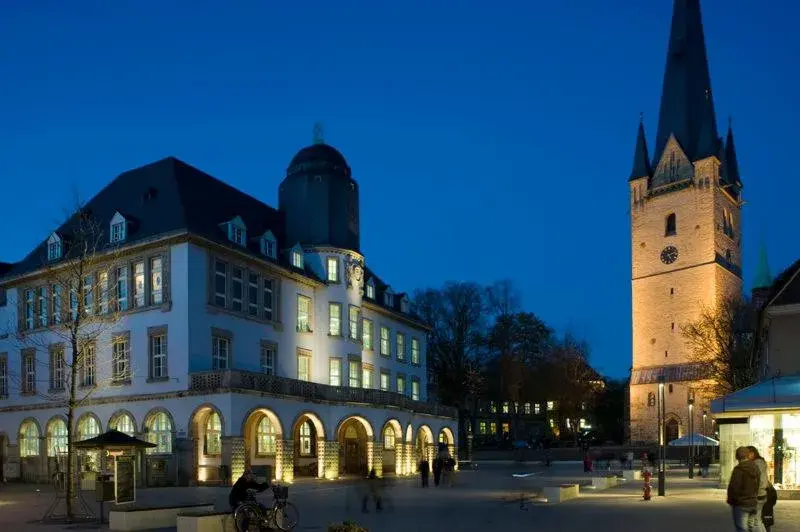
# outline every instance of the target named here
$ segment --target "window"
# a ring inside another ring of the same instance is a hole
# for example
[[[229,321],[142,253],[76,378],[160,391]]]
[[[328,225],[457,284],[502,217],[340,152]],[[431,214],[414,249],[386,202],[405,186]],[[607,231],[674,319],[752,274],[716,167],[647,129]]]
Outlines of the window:
[[[68,445],[67,432],[67,426],[65,421],[60,418],[55,418],[49,424],[47,434],[47,456],[54,457],[61,455],[66,454]]]
[[[94,291],[93,280],[93,275],[84,276],[82,290],[83,291],[82,296],[83,311],[85,316],[91,316],[93,313]]]
[[[381,391],[389,391],[389,382],[390,376],[389,372],[385,370],[381,370],[380,375],[380,387]]]
[[[117,291],[116,289],[117,303],[116,307],[118,311],[123,311],[128,309],[128,301],[127,297],[128,295],[127,282],[128,270],[127,265],[116,269]]]
[[[383,356],[390,357],[390,332],[388,327],[381,326],[380,331],[380,354]]]
[[[329,305],[329,334],[332,336],[341,336],[341,304],[330,302]]]
[[[371,279],[367,282],[366,287],[366,297],[370,299],[375,299],[375,286],[374,281],[375,280]]]
[[[418,379],[414,378],[411,383],[411,396],[413,400],[418,401],[420,398],[420,383]]]
[[[726,249],[725,256],[726,261],[730,262],[732,258],[730,249]]]
[[[327,257],[327,278],[328,282],[338,283],[339,281],[338,257]]]
[[[206,423],[204,438],[204,455],[216,456],[221,454],[221,434],[222,430],[220,417],[216,412],[212,412],[208,416]]]
[[[401,333],[397,333],[396,338],[397,361],[405,361],[405,335]]]
[[[401,312],[406,313],[410,312],[409,311],[409,303],[408,298],[404,296],[401,300],[400,304],[401,306]]]
[[[673,384],[669,384],[668,389],[668,391],[670,394],[673,393]]]
[[[78,371],[79,385],[84,387],[89,386],[93,386],[95,383],[95,345],[86,343],[80,349],[78,364]]]
[[[353,306],[349,306],[349,335],[350,339],[358,341],[360,338],[359,330],[360,318],[360,308]]]
[[[112,428],[129,436],[135,436],[135,431],[134,422],[131,416],[125,412],[121,414],[117,415],[111,424],[110,428]]]
[[[274,259],[276,255],[276,241],[271,231],[267,231],[262,237],[260,242],[261,248],[261,253],[266,256]]]
[[[61,324],[62,308],[62,299],[61,295],[62,293],[61,286],[57,284],[53,284],[51,287],[52,315],[52,324]]]
[[[36,393],[36,373],[35,350],[28,350],[23,351],[22,360],[24,379],[22,385],[22,394],[32,394]]]
[[[276,430],[270,419],[266,415],[258,422],[256,441],[257,447],[256,451],[259,456],[272,455],[276,454]]]
[[[507,401],[502,403],[502,413],[507,414],[509,413],[509,404]]]
[[[394,295],[391,291],[391,289],[387,289],[387,290],[384,295],[384,303],[386,306],[393,307],[394,305]]]
[[[236,244],[244,246],[246,241],[246,233],[245,228],[235,222],[230,222],[229,227],[229,239]]]
[[[38,293],[38,306],[39,326],[44,327],[48,326],[48,301],[47,288],[43,286],[39,288]]]
[[[25,327],[28,331],[34,329],[35,323],[35,291],[30,289],[25,291],[25,302],[24,307],[25,323]]]
[[[495,422],[491,422],[490,425],[490,434],[494,435],[495,434],[497,433],[497,426]]]
[[[143,261],[138,261],[133,264],[132,277],[133,275],[133,298],[132,300],[134,308],[139,308],[145,306],[145,269]]]
[[[411,343],[411,360],[412,364],[419,365],[420,363],[420,349],[419,340],[416,338],[412,338]]]
[[[116,243],[124,241],[126,237],[126,233],[125,222],[121,221],[122,222],[112,223],[111,228],[111,243]]]
[[[296,268],[302,269],[304,267],[303,258],[303,254],[298,250],[293,250],[291,254],[291,264]]]
[[[384,450],[394,450],[396,445],[395,434],[394,430],[391,426],[387,426],[384,430],[383,436]]]
[[[129,334],[116,336],[113,340],[112,347],[112,381],[117,382],[130,382],[131,379],[130,370]]]
[[[260,364],[262,372],[268,375],[275,375],[275,356],[276,348],[275,344],[264,342],[262,340],[260,352]]]
[[[150,379],[164,379],[168,377],[167,354],[167,341],[166,328],[150,329],[150,340],[149,344],[150,352]]]
[[[312,456],[312,427],[310,421],[307,420],[301,424],[299,431],[299,450],[301,456]]]
[[[224,308],[226,307],[227,291],[227,264],[219,260],[215,260],[215,295],[214,299],[215,305]]]
[[[108,313],[109,309],[108,303],[109,299],[108,294],[109,289],[108,278],[109,278],[108,273],[104,271],[99,274],[98,288],[100,292],[99,297],[99,313],[104,314]]]
[[[307,350],[301,349],[298,348],[297,354],[298,360],[298,380],[305,381],[311,381],[311,352]]]
[[[26,421],[21,425],[20,432],[19,451],[21,457],[28,457],[39,456],[39,444],[40,432],[38,426],[32,421]]]
[[[364,348],[368,350],[373,350],[373,324],[371,320],[364,318],[362,321],[362,340]]]
[[[401,394],[405,394],[406,392],[405,381],[405,377],[402,375],[397,375],[396,382],[397,389],[396,387],[396,389],[397,393]]]
[[[510,432],[510,424],[506,422],[507,423],[502,423],[501,428],[502,426],[502,433],[505,434],[509,434]]]
[[[149,420],[146,426],[146,440],[157,445],[156,447],[146,449],[147,454],[172,454],[172,423],[168,415],[164,412],[156,412]]]
[[[676,213],[671,213],[666,217],[665,226],[665,236],[672,236],[676,234]]]
[[[489,407],[490,413],[494,414],[497,413],[497,409],[496,404],[494,401],[491,401]]]
[[[487,433],[487,423],[484,421],[480,421],[479,424],[479,428],[478,430],[480,435],[486,435]]]
[[[65,384],[65,368],[64,347],[60,345],[51,347],[50,352],[50,390],[56,391],[60,391],[64,390]]]
[[[8,397],[8,374],[7,355],[4,353],[0,355],[0,398]]]
[[[329,384],[332,386],[341,386],[341,359],[337,358],[329,358]]]
[[[527,402],[525,403],[524,404],[524,412],[526,415],[530,415],[531,413],[531,404]]]
[[[212,369],[217,370],[225,370],[230,369],[230,339],[224,336],[214,335],[212,337]]]
[[[366,389],[373,389],[373,367],[364,365],[362,369],[362,387]]]
[[[550,411],[554,410],[554,401],[547,401],[546,406],[547,406],[547,410]]]
[[[348,366],[349,364],[349,387],[354,388],[360,387],[361,367],[360,361],[350,360]]]
[[[161,257],[154,257],[150,259],[150,274],[151,282],[150,303],[153,305],[160,305],[163,301],[163,285],[162,262]]]
[[[308,296],[297,295],[297,332],[311,332],[311,300]]]
[[[263,285],[262,299],[263,317],[265,320],[272,321],[274,316],[273,311],[273,279],[264,278],[262,281]]]
[[[231,303],[232,301],[231,309],[240,313],[243,309],[243,269],[235,266],[231,268],[232,285],[231,288]]]
[[[70,320],[74,321],[77,317],[78,311],[78,289],[77,282],[74,280],[70,282],[69,293],[69,304]]]
[[[53,234],[48,241],[48,260],[51,261],[56,260],[60,258],[62,253],[62,245],[61,241],[56,234]]]
[[[254,273],[248,273],[248,314],[251,316],[257,317],[259,313],[259,304],[258,300],[259,292],[259,276]]]
[[[100,422],[92,415],[84,415],[79,421],[77,427],[77,435],[79,441],[95,437],[100,435]]]

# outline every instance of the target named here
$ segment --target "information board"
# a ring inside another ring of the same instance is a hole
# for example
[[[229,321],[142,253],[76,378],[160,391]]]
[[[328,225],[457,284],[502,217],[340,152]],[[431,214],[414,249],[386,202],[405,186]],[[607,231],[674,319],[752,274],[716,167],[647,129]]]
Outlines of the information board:
[[[135,475],[134,457],[126,456],[120,456],[115,459],[114,490],[116,504],[123,504],[135,502],[135,487],[136,473]]]

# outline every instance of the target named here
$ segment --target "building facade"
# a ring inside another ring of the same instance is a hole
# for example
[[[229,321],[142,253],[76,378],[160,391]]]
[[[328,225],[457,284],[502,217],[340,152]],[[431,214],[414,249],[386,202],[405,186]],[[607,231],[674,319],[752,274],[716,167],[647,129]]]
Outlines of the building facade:
[[[690,400],[692,401],[696,427],[700,426],[703,414],[709,407],[703,364],[690,350],[681,333],[681,327],[698,319],[703,309],[714,309],[722,300],[741,294],[741,183],[731,128],[724,141],[718,134],[700,11],[699,0],[675,0],[653,159],[647,149],[644,126],[640,122],[629,186],[631,221],[632,274],[632,368],[629,398],[631,442],[652,442],[658,439],[657,402],[659,377],[665,377],[666,440],[676,439],[686,432]]]
[[[66,406],[74,363],[79,403],[74,420],[77,441],[114,428],[157,444],[138,456],[139,482],[144,485],[182,485],[238,478],[247,464],[269,477],[289,482],[297,475],[332,478],[369,472],[407,474],[442,441],[455,453],[458,424],[455,410],[427,400],[426,327],[416,319],[407,295],[395,291],[368,267],[360,249],[358,187],[343,156],[331,146],[318,141],[295,155],[279,188],[278,210],[176,159],[168,158],[121,174],[20,262],[0,264],[0,453],[5,479],[47,480],[66,451]],[[95,223],[93,254],[75,254],[87,240],[82,230]],[[81,469],[99,470],[102,456],[81,455]],[[72,325],[79,323],[75,347],[81,356],[72,357]]]

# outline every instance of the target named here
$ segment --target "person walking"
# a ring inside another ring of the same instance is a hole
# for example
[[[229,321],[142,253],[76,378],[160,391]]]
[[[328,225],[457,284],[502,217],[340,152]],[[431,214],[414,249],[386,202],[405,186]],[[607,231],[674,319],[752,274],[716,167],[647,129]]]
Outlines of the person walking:
[[[758,466],[750,459],[750,450],[746,447],[738,447],[735,454],[738,464],[732,471],[727,491],[727,502],[732,508],[732,516],[736,532],[753,532],[758,531],[761,524],[757,519],[758,511],[758,495],[760,480],[760,474]]]
[[[707,451],[703,450],[700,455],[698,461],[699,466],[701,471],[702,478],[707,478],[709,471],[711,459],[710,455]]]
[[[592,460],[590,453],[587,452],[584,457],[583,463],[584,467],[584,472],[586,472],[590,473],[593,471]]]
[[[440,483],[442,471],[442,462],[441,458],[437,455],[433,461],[433,473],[434,483],[435,487],[438,487]]]
[[[774,507],[777,502],[777,493],[774,487],[770,484],[767,489],[767,495],[766,502],[762,509],[762,515],[761,513],[762,522],[767,532],[769,532],[774,524]]]
[[[755,463],[759,470],[759,489],[757,495],[757,526],[753,531],[760,532],[767,532],[762,519],[763,511],[767,501],[767,489],[771,484],[769,480],[767,464],[763,457],[762,458],[755,446],[748,446],[749,454],[749,459]]]
[[[634,452],[629,450],[626,454],[626,461],[628,465],[628,468],[632,470],[634,465]]]
[[[419,467],[421,478],[421,486],[424,488],[428,487],[429,483],[429,479],[430,467],[428,460],[424,459],[421,462]]]

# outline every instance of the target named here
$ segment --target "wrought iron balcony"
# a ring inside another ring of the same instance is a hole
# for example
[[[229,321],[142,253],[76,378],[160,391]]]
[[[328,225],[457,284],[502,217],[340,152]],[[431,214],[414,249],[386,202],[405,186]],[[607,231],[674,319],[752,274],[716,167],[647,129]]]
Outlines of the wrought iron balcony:
[[[190,373],[189,390],[208,393],[240,390],[257,391],[275,395],[297,398],[307,401],[343,402],[395,407],[420,413],[445,417],[457,418],[457,408],[439,404],[417,401],[398,393],[373,389],[332,386],[260,373],[240,370],[219,370]]]

